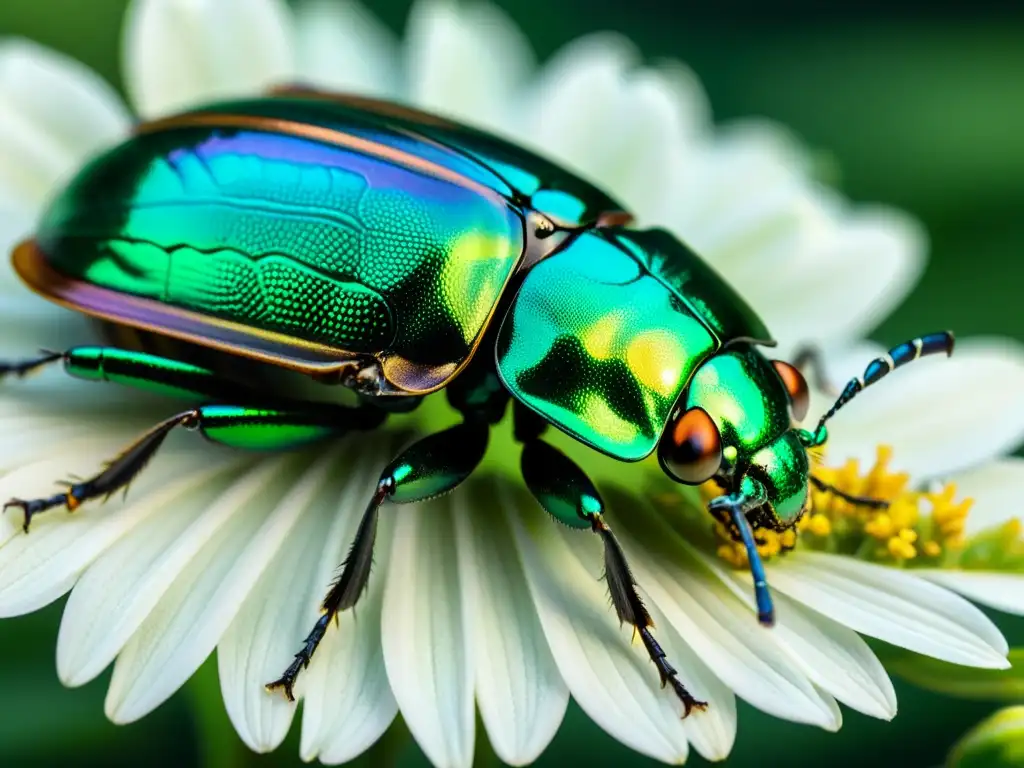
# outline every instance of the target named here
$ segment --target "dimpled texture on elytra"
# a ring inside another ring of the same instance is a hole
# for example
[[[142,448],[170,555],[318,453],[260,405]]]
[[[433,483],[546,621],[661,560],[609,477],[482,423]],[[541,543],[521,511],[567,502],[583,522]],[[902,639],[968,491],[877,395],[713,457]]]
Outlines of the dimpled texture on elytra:
[[[138,135],[87,166],[46,212],[36,240],[49,263],[62,274],[126,294],[140,296],[237,323],[359,353],[390,353],[425,366],[461,363],[469,356],[522,252],[522,221],[503,198],[410,165],[308,138],[260,130],[183,127]]]

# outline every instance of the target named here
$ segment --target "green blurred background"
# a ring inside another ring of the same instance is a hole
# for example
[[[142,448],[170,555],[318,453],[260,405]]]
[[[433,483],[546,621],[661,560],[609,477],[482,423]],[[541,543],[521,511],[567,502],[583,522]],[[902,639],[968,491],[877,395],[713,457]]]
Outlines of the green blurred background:
[[[693,66],[709,93],[716,120],[761,114],[786,124],[826,159],[831,180],[855,201],[881,201],[904,208],[923,220],[931,239],[931,258],[926,276],[910,300],[873,334],[886,343],[933,328],[952,327],[961,335],[1000,334],[1024,339],[1024,7],[978,2],[954,15],[925,2],[866,3],[849,0],[829,3],[740,0],[717,4],[670,0],[498,0],[527,33],[542,60],[574,36],[611,28],[631,38],[649,58],[675,57]],[[53,654],[62,601],[41,612],[0,624],[4,696],[0,700],[0,765],[295,765],[297,760],[297,724],[285,745],[271,756],[250,755],[232,731],[221,703],[215,665],[208,663],[188,686],[152,715],[129,727],[114,727],[101,713],[107,675],[74,692],[62,688],[56,678]],[[938,766],[957,737],[994,708],[988,703],[951,700],[896,681],[901,713],[892,724],[879,722],[844,709],[845,725],[838,735],[771,719],[740,703],[739,740],[728,767],[857,765]],[[120,88],[119,35],[126,0],[1,0],[0,36],[22,35],[68,53],[92,66]],[[617,745],[571,705],[565,726],[538,764],[655,765]],[[359,764],[427,765],[398,725]],[[367,4],[396,31],[401,31],[411,0],[378,0]],[[1015,646],[1024,643],[1024,621],[992,614]],[[479,763],[497,762],[478,746]]]

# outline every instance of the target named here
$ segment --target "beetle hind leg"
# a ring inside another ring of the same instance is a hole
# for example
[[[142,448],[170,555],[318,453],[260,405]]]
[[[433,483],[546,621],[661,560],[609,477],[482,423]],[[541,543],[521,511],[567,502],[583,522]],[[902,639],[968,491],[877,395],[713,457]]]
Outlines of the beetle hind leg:
[[[599,536],[603,544],[605,576],[613,605],[620,623],[629,623],[640,637],[651,660],[657,669],[662,687],[670,686],[682,705],[684,718],[694,710],[705,710],[707,703],[696,698],[685,686],[652,633],[653,621],[637,590],[637,585],[623,550],[604,517],[604,506],[596,489],[580,468],[561,452],[536,437],[536,432],[525,425],[517,434],[526,438],[521,463],[523,477],[531,492],[541,505],[555,520],[572,528],[591,531]]]

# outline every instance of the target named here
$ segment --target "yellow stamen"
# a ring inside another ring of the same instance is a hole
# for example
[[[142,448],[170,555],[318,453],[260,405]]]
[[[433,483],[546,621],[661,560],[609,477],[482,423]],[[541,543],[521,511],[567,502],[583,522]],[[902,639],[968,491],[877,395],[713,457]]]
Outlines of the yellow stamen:
[[[890,555],[898,560],[908,560],[914,558],[917,553],[915,547],[900,536],[896,536],[889,539],[887,548]]]
[[[831,522],[828,517],[819,513],[808,516],[808,523],[807,530],[813,535],[822,537],[827,536],[831,533],[832,527]]]
[[[937,558],[944,564],[956,563],[965,546],[964,535],[966,519],[974,502],[968,498],[957,498],[957,487],[951,483],[929,492],[914,491],[908,473],[892,471],[893,450],[885,445],[878,447],[875,462],[864,472],[857,460],[849,460],[837,468],[817,463],[812,472],[817,479],[845,494],[888,502],[884,508],[846,501],[831,491],[809,487],[809,509],[793,529],[780,532],[763,529],[755,530],[759,553],[765,560],[784,553],[802,540],[802,546],[894,564],[905,564],[924,558],[933,567]],[[737,568],[747,568],[747,557],[742,545],[734,540],[725,526],[715,524],[719,558]],[[1014,521],[1013,532],[1000,531],[1000,539],[1019,540],[1021,529],[1020,521]],[[700,488],[707,499],[721,494],[716,484]],[[1014,551],[1024,557],[1024,541]]]

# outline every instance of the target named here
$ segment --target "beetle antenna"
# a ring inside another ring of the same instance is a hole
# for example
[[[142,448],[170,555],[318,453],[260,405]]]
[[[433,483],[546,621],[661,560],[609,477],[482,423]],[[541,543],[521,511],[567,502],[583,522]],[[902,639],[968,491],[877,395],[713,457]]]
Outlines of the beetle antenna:
[[[943,352],[951,357],[955,343],[954,334],[948,330],[915,338],[895,346],[886,353],[870,362],[861,377],[856,377],[850,380],[833,405],[820,419],[814,432],[808,435],[809,447],[822,446],[828,438],[825,423],[860,392],[883,378],[896,369],[922,357]]]
[[[854,495],[846,492],[812,475],[808,478],[813,486],[820,491],[828,493],[855,506],[860,506],[875,509],[884,509],[889,507],[890,503],[886,500],[873,497]]]

